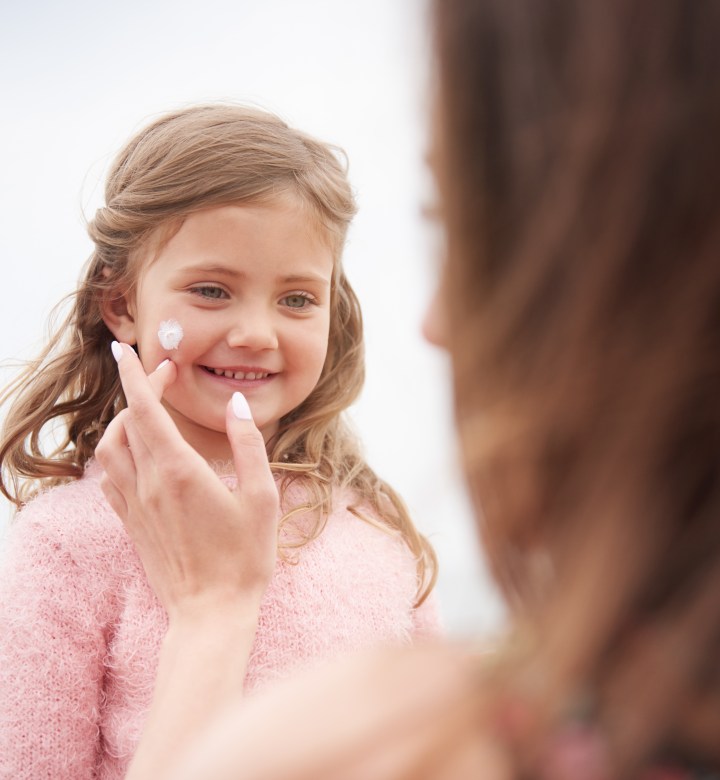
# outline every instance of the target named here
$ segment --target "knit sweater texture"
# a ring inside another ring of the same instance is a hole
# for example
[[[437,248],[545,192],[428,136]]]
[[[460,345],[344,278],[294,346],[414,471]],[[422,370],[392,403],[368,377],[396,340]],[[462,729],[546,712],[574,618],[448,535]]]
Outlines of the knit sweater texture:
[[[167,615],[150,587],[137,554],[121,522],[106,501],[99,486],[101,468],[92,462],[81,480],[46,491],[29,503],[13,520],[2,549],[3,563],[0,572],[0,778],[18,780],[122,779],[136,748],[151,701],[161,642],[167,628]],[[413,607],[418,582],[414,558],[401,539],[357,518],[347,509],[351,496],[338,495],[323,533],[300,549],[293,561],[279,558],[263,602],[245,683],[246,692],[253,692],[295,670],[322,663],[340,654],[386,643],[405,643],[441,632],[437,606],[432,595],[420,608]]]

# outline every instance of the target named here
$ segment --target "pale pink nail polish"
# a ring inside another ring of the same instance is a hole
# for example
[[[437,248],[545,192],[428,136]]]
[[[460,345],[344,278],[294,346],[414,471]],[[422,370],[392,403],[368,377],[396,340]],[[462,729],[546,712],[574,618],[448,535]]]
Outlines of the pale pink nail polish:
[[[111,343],[111,349],[113,356],[118,363],[123,356],[123,350],[121,344],[114,340]]]
[[[156,367],[155,371],[157,371],[164,367],[164,366],[170,362],[170,360],[166,358]]]
[[[231,400],[233,412],[236,418],[243,420],[252,420],[252,414],[248,403],[243,394],[239,392],[235,392],[232,396]]]

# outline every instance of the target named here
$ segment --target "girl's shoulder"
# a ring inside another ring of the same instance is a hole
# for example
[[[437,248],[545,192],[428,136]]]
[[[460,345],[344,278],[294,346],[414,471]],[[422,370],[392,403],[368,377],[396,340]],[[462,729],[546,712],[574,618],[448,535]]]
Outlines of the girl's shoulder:
[[[104,497],[100,484],[102,469],[92,460],[87,466],[82,477],[67,483],[43,490],[22,507],[10,522],[8,533],[8,541],[34,539],[61,548],[76,550],[97,548],[106,549],[114,544],[124,543],[126,536],[121,522]]]
[[[330,504],[327,516],[320,524],[322,531],[317,540],[324,544],[350,544],[354,549],[366,545],[376,549],[380,546],[388,551],[395,551],[404,555],[406,546],[399,531],[390,527],[367,501],[351,488],[333,486],[330,491]],[[300,482],[296,482],[284,491],[281,511],[292,520],[286,525],[285,530],[291,537],[295,530],[302,535],[315,525],[319,517],[317,513],[311,509],[315,496],[309,489]]]

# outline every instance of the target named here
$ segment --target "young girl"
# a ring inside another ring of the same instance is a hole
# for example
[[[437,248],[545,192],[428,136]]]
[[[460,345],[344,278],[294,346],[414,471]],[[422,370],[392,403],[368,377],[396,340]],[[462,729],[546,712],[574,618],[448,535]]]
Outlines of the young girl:
[[[105,203],[88,226],[95,248],[67,322],[6,395],[13,396],[0,449],[3,493],[20,508],[7,541],[0,588],[0,776],[19,778],[123,778],[144,724],[168,617],[151,587],[121,520],[129,508],[101,490],[102,469],[93,456],[102,434],[126,404],[109,344],[113,338],[133,346],[148,374],[160,364],[165,410],[186,443],[197,453],[196,469],[212,467],[231,489],[235,483],[225,410],[233,393],[241,415],[252,416],[264,440],[280,500],[277,562],[260,604],[243,687],[250,690],[344,651],[436,633],[439,625],[430,591],[435,577],[434,553],[413,525],[400,499],[366,464],[341,414],[357,397],[363,381],[361,311],[341,265],[341,250],[355,207],[346,175],[333,150],[265,113],[227,104],[192,107],[163,117],[134,137],[111,166]],[[202,493],[193,496],[197,525],[223,521],[205,513]],[[57,447],[46,447],[48,426],[64,431]],[[141,447],[128,435],[133,458]],[[243,461],[235,441],[235,467]]]

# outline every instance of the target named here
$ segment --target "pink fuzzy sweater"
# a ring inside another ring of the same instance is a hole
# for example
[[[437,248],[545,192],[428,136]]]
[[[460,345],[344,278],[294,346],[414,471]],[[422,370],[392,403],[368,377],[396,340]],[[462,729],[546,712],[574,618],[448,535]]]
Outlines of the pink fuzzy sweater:
[[[24,508],[13,522],[4,547],[4,562],[0,577],[0,778],[71,780],[122,778],[139,739],[152,694],[160,645],[167,626],[167,616],[151,590],[136,553],[120,521],[103,498],[99,485],[100,468],[92,463],[81,480],[43,493]],[[401,540],[357,519],[338,498],[324,533],[301,549],[296,564],[279,560],[264,601],[246,680],[246,690],[255,690],[297,668],[324,661],[341,653],[388,642],[404,642],[440,631],[436,607],[432,598],[417,610],[412,607],[417,585],[414,559]]]

